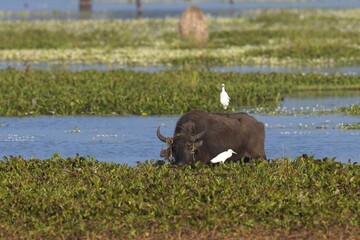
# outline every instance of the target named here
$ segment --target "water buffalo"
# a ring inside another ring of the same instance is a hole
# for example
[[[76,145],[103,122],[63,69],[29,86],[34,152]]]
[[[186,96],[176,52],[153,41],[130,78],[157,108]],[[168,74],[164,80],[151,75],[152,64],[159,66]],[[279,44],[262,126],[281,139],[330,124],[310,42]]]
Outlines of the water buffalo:
[[[247,160],[254,158],[266,158],[264,147],[265,130],[263,123],[258,121],[254,118],[245,113],[235,113],[231,114],[223,113],[210,113],[199,110],[195,110],[187,113],[180,118],[177,123],[175,129],[174,137],[164,137],[160,132],[160,126],[157,130],[157,135],[160,140],[167,143],[167,148],[161,151],[161,156],[178,165],[183,165],[192,163],[198,161],[209,163],[211,159],[227,149],[231,149],[237,153],[226,161],[235,161],[243,157]]]

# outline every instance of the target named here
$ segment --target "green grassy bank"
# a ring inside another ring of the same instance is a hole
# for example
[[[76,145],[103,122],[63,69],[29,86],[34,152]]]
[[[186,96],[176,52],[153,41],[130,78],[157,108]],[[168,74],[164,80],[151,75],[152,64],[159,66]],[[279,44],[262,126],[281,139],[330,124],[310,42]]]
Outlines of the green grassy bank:
[[[213,239],[245,237],[253,239],[282,237],[288,239],[292,237],[306,239],[311,239],[328,237],[339,239],[356,239],[360,231],[360,166],[352,163],[345,164],[336,162],[332,159],[315,159],[304,155],[293,160],[281,159],[240,164],[228,163],[223,165],[174,167],[168,164],[145,162],[133,167],[111,163],[99,162],[91,158],[77,157],[64,159],[55,154],[52,158],[43,160],[35,159],[26,160],[20,157],[5,157],[0,162],[0,238],[21,238],[112,239],[116,238],[175,239],[185,239],[194,238]]]
[[[294,65],[360,65],[360,33],[359,29],[360,9],[324,10],[306,10],[280,10],[250,11],[247,16],[236,18],[220,18],[208,17],[207,21],[209,28],[209,41],[207,45],[200,47],[180,40],[177,31],[178,18],[131,20],[121,20],[53,21],[0,21],[0,61],[52,61],[64,63],[74,62],[135,64],[140,65],[156,64],[187,65],[195,64],[199,66],[253,64],[279,65],[283,66]]]
[[[221,111],[219,100],[220,87],[221,83],[225,83],[231,99],[231,111],[236,111],[239,106],[250,106],[273,107],[277,105],[285,94],[308,90],[317,91],[342,91],[348,89],[360,89],[360,76],[309,74],[264,74],[218,73],[206,71],[191,70],[148,73],[122,70],[106,71],[87,71],[75,72],[59,70],[48,71],[27,69],[23,70],[6,69],[0,71],[0,116],[52,115],[107,115],[111,114],[128,115],[180,114],[193,109],[201,109],[209,111]],[[348,113],[358,114],[358,105],[351,108],[339,110]]]

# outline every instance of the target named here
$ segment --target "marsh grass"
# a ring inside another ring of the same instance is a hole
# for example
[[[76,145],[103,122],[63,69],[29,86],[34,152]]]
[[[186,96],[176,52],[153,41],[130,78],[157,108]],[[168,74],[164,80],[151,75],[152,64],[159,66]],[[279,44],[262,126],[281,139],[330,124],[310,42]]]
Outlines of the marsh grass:
[[[209,32],[209,42],[203,46],[189,43],[180,39],[177,30],[178,18],[132,20],[70,21],[63,22],[51,20],[47,21],[27,21],[0,22],[0,60],[13,61],[21,61],[25,60],[33,62],[44,61],[117,63],[128,64],[130,58],[133,63],[142,65],[153,64],[170,64],[177,65],[186,64],[188,59],[200,66],[214,65],[218,64],[225,65],[250,64],[291,65],[356,65],[360,63],[359,45],[360,33],[359,29],[360,13],[359,9],[351,10],[278,10],[252,11],[247,18],[208,18]]]
[[[193,70],[169,71],[150,73],[122,70],[108,71],[104,72],[88,70],[89,71],[74,72],[63,70],[53,70],[49,71],[29,69],[19,70],[11,69],[0,70],[0,82],[1,86],[0,93],[0,116],[50,115],[107,115],[112,114],[131,115],[179,114],[195,109],[202,109],[208,111],[220,111],[219,95],[221,83],[225,83],[231,98],[231,111],[236,111],[239,106],[255,106],[267,108],[272,108],[279,104],[285,94],[307,89],[323,91],[330,89],[335,89],[339,90],[353,88],[357,90],[360,86],[360,76],[310,74],[262,74],[220,73],[203,70]]]
[[[172,239],[203,238],[217,239],[243,236],[254,239],[264,237],[273,238],[281,236],[286,237],[300,235],[308,239],[329,236],[346,236],[354,239],[359,233],[360,166],[352,163],[340,163],[328,158],[318,159],[304,155],[293,160],[285,159],[275,159],[271,161],[255,161],[248,164],[227,163],[223,165],[192,165],[180,168],[161,162],[147,161],[134,167],[112,163],[100,162],[90,157],[77,156],[72,158],[63,158],[56,154],[51,158],[43,160],[18,157],[4,157],[0,162],[0,238],[109,238],[146,238],[151,239],[168,238]]]

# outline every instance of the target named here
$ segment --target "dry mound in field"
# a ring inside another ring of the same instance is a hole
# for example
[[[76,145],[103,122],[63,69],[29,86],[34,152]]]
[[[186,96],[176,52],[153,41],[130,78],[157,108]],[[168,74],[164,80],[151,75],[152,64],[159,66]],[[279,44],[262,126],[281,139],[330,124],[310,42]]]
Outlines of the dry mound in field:
[[[196,43],[205,44],[208,40],[208,29],[204,13],[197,7],[193,6],[186,9],[182,14],[180,18],[179,25],[179,30],[180,36],[184,39],[188,41],[193,41]]]

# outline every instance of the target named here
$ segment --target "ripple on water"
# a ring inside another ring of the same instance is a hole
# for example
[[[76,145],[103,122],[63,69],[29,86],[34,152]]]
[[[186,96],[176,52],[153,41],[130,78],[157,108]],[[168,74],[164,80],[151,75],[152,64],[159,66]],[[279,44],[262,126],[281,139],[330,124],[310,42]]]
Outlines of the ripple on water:
[[[36,141],[37,137],[32,135],[31,136],[29,135],[24,135],[12,134],[8,134],[4,141],[7,142],[31,142]]]

